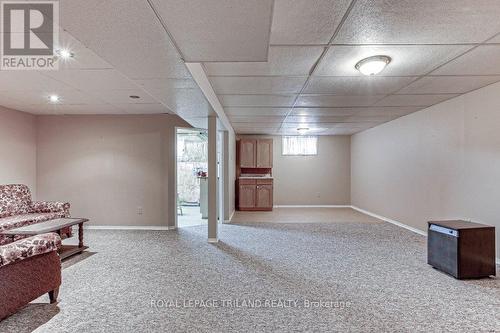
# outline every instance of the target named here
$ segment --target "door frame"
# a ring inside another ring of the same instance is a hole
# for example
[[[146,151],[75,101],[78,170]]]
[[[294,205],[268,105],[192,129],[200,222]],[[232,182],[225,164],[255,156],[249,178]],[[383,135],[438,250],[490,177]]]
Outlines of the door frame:
[[[208,135],[208,130],[200,128],[194,128],[181,126],[177,126],[173,129],[175,129],[174,139],[174,166],[175,164],[174,171],[174,193],[173,193],[175,200],[175,229],[179,228],[178,221],[178,200],[177,196],[178,192],[178,177],[177,173],[178,167],[178,157],[177,153],[178,153],[177,149],[178,129],[182,129],[193,130],[193,132],[199,131],[202,132],[206,132]]]

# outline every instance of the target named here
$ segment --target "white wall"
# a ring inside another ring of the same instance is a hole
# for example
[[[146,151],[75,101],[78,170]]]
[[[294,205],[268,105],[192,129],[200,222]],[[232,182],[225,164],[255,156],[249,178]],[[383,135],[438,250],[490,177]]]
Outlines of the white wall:
[[[282,156],[282,147],[281,136],[273,136],[273,143],[274,205],[350,205],[350,136],[319,136],[317,156]],[[245,137],[262,138],[270,136],[237,136],[240,138]]]
[[[173,156],[174,143],[168,138],[174,138],[175,126],[190,126],[177,116],[163,115],[141,116],[121,116],[46,116],[38,117],[38,173],[38,196],[45,199],[69,201],[72,205],[71,212],[73,216],[89,217],[92,225],[119,225],[166,226],[168,217],[167,192],[169,181],[173,181],[168,173],[169,155]],[[138,215],[138,207],[142,207],[143,213]]]
[[[356,206],[425,231],[427,220],[461,218],[486,223],[497,227],[497,257],[500,257],[500,204],[500,82],[360,133],[352,136],[352,203]]]
[[[0,184],[8,184],[19,183],[28,185],[32,192],[34,198],[36,194],[36,118],[29,114],[7,109],[0,106]]]

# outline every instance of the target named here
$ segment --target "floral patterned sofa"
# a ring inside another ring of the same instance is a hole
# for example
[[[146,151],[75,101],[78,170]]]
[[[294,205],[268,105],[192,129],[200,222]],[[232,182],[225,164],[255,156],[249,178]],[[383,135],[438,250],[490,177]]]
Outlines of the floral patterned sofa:
[[[39,297],[46,293],[49,293],[50,303],[55,303],[57,299],[59,288],[61,284],[61,263],[57,251],[61,245],[61,239],[56,233],[49,233],[22,239],[0,247],[0,321]]]
[[[71,204],[60,202],[32,202],[31,193],[29,189],[26,185],[18,184],[0,185],[0,232],[50,220],[57,218],[70,217],[69,209]],[[4,236],[0,234],[0,245],[4,245],[13,241],[11,237]],[[71,228],[61,231],[70,237]],[[23,236],[17,236],[14,241],[24,238]]]

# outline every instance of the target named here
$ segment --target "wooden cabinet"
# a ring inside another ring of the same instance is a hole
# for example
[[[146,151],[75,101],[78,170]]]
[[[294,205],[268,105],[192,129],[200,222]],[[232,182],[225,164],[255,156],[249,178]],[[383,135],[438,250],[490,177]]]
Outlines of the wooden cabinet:
[[[255,205],[257,208],[272,209],[273,205],[273,185],[257,185],[256,188],[256,205]]]
[[[257,140],[249,139],[241,139],[240,142],[239,154],[240,158],[240,168],[255,168],[257,163],[256,158],[257,158],[256,154],[257,148]]]
[[[273,179],[267,179],[263,180],[257,179],[239,179],[237,188],[238,206],[239,210],[251,210],[253,211],[272,210],[273,206]]]
[[[239,205],[240,209],[250,208],[254,208],[256,205],[255,198],[256,200],[256,186],[254,185],[240,185],[239,188]]]
[[[273,168],[273,139],[262,139],[257,141],[256,156],[256,168]]]
[[[239,143],[239,154],[240,168],[272,168],[273,162],[273,139],[241,139]]]

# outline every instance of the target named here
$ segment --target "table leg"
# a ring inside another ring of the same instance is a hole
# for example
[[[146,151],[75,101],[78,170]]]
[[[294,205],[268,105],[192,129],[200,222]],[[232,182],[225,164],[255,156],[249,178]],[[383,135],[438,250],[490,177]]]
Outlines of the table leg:
[[[79,226],[79,246],[81,249],[84,245],[83,244],[83,223],[80,223]]]

